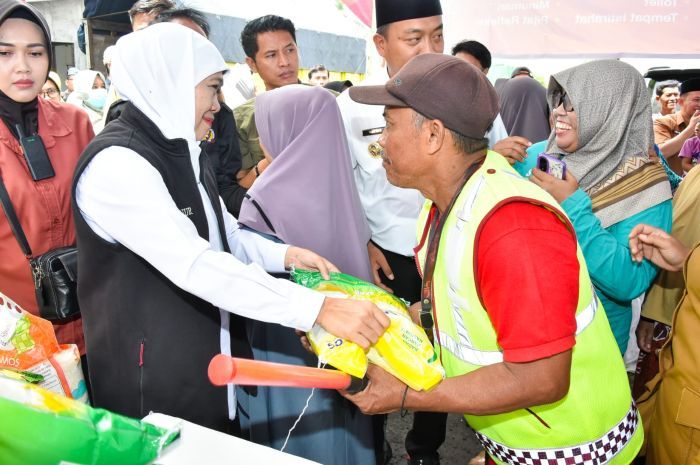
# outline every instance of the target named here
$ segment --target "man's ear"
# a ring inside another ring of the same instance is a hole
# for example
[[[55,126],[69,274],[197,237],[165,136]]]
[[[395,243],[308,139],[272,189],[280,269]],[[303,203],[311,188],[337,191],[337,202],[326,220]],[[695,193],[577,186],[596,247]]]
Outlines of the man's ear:
[[[246,63],[252,71],[257,73],[258,72],[257,67],[255,62],[252,58],[248,57],[246,57],[245,60]]]
[[[434,119],[436,120],[428,120],[427,125],[427,134],[428,139],[427,144],[428,153],[432,155],[438,152],[446,141],[447,135],[447,130],[441,120]]]
[[[386,41],[385,37],[380,34],[375,33],[373,37],[373,42],[374,40],[375,47],[379,55],[383,58],[385,57],[385,49]]]

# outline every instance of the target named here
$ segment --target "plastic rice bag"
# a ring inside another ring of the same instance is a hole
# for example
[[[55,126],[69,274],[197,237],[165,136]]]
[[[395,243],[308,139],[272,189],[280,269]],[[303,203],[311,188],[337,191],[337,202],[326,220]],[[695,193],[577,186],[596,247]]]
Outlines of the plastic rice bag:
[[[0,292],[0,369],[29,372],[42,376],[39,386],[56,393],[88,403],[87,389],[81,365],[79,351],[74,344],[58,345],[53,326],[50,322],[25,311]]]
[[[360,378],[364,376],[369,362],[376,364],[395,376],[415,390],[428,390],[438,384],[444,377],[444,371],[428,338],[423,329],[412,321],[404,301],[376,286],[353,276],[340,273],[331,273],[330,280],[324,280],[320,273],[301,270],[295,270],[292,276],[297,283],[320,292],[329,297],[369,300],[379,307],[391,320],[390,326],[381,338],[370,349],[367,353],[359,346],[329,333],[317,324],[307,334],[310,344],[321,361],[353,376]]]
[[[15,372],[9,378],[0,373],[0,462],[4,465],[56,465],[60,464],[81,465],[145,465],[157,458],[164,447],[177,438],[179,431],[170,431],[100,409],[94,409],[82,403],[22,381],[23,375]]]

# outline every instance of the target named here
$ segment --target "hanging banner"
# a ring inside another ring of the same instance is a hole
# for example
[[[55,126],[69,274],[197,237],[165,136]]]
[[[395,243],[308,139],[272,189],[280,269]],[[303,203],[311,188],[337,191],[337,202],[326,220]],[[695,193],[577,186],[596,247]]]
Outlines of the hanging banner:
[[[371,27],[372,23],[372,0],[342,0],[342,3],[354,13],[363,23],[369,27]]]
[[[473,39],[484,43],[496,57],[561,57],[604,56],[615,57],[672,56],[685,57],[700,56],[700,42],[697,38],[700,13],[697,0],[489,0],[443,0],[444,19],[447,33],[456,41],[464,39]],[[459,31],[464,37],[457,38],[454,31]]]

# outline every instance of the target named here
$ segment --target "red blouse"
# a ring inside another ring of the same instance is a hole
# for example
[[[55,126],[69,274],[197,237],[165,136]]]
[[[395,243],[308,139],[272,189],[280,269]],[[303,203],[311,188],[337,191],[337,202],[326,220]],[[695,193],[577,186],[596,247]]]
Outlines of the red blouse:
[[[75,234],[71,204],[71,189],[74,170],[82,151],[94,136],[92,126],[86,113],[69,104],[59,104],[39,98],[38,119],[39,133],[45,145],[56,175],[52,178],[34,182],[29,171],[20,146],[4,123],[0,122],[0,172],[31,248],[34,255],[40,255],[56,248],[75,244]],[[11,230],[4,214],[0,210],[0,291],[31,313],[37,314],[37,307],[32,276],[28,262]],[[83,354],[85,350],[81,319],[64,324],[54,325],[59,343],[76,343]]]

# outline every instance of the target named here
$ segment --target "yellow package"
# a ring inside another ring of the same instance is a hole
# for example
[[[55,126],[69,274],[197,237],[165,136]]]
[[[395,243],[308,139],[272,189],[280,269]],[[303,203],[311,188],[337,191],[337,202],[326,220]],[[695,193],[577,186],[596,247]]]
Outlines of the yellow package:
[[[307,334],[311,345],[321,361],[353,376],[364,377],[369,362],[376,364],[395,376],[415,390],[428,390],[438,384],[444,377],[444,371],[435,353],[432,345],[421,327],[412,322],[404,301],[374,285],[349,275],[338,273],[331,273],[331,280],[324,280],[320,273],[298,270],[293,273],[293,279],[298,283],[331,297],[373,301],[391,320],[390,326],[385,333],[367,353],[358,345],[332,335],[316,324]]]

